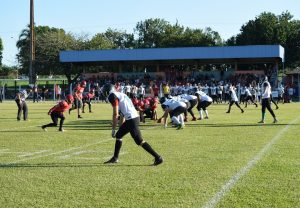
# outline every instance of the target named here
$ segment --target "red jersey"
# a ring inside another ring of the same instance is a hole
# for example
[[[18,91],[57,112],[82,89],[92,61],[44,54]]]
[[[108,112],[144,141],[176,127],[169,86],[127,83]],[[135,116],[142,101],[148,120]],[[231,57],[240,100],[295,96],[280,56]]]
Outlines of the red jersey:
[[[158,86],[154,86],[153,88],[153,92],[154,96],[158,96],[159,92],[159,90]]]
[[[95,95],[93,95],[95,94],[90,92],[88,93],[84,95],[83,94],[83,99],[90,99],[94,98]]]
[[[59,103],[49,110],[50,114],[52,112],[58,112],[62,113],[67,110],[71,108],[72,106],[72,104],[68,104],[65,100],[61,101]]]
[[[84,91],[84,87],[81,87],[80,85],[78,86],[74,89],[74,98],[82,99],[82,95]]]

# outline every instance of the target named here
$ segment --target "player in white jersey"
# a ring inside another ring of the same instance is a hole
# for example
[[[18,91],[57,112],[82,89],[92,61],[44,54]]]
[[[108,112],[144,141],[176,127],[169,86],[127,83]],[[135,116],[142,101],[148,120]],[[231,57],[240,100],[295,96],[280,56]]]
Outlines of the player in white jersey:
[[[168,115],[169,113],[173,124],[178,128],[176,129],[182,129],[184,126],[184,119],[182,114],[187,110],[187,106],[185,102],[179,100],[171,99],[167,100],[162,98],[160,101],[162,107],[164,111],[164,113],[162,117],[158,119],[158,123],[160,123],[163,117],[164,121],[164,126],[166,129],[167,125],[167,121]]]
[[[265,115],[266,107],[272,116],[274,120],[273,119],[273,123],[277,123],[278,121],[272,109],[270,104],[271,100],[271,86],[266,76],[264,83],[263,81],[262,90],[262,117],[261,121],[258,122],[261,123],[265,123]]]
[[[154,150],[152,148],[147,142],[143,140],[139,127],[140,118],[132,102],[129,97],[125,94],[120,92],[116,92],[113,85],[109,84],[105,84],[103,87],[103,93],[105,97],[108,97],[108,100],[111,104],[113,108],[112,125],[112,137],[116,139],[115,148],[113,157],[109,160],[104,163],[117,163],[118,161],[119,154],[122,144],[122,137],[126,135],[129,131],[136,144],[140,146],[153,156],[155,159],[153,165],[158,165],[163,162],[163,158]],[[125,122],[121,124],[117,132],[116,130],[119,114],[119,110],[125,119]]]
[[[244,113],[244,110],[240,107],[237,96],[235,91],[234,86],[231,85],[229,88],[229,93],[231,97],[231,99],[229,105],[228,111],[225,113],[230,113],[231,109],[231,107],[234,103],[241,111],[241,113]]]
[[[257,102],[254,102],[253,97],[249,89],[250,89],[250,86],[249,86],[245,88],[245,100],[244,98],[245,104],[245,108],[247,108],[248,101],[250,100],[257,108],[259,106],[255,103]]]
[[[30,95],[28,94],[32,91],[31,90],[30,88],[27,92],[27,90],[22,90],[16,94],[15,101],[18,107],[17,120],[20,121],[21,119],[21,114],[23,110],[23,117],[24,121],[26,121],[28,117],[28,108],[26,102],[26,98]]]
[[[210,104],[211,106],[212,100],[213,102],[212,98],[207,95],[203,92],[201,91],[197,91],[195,94],[197,97],[198,102],[197,109],[199,112],[200,116],[198,120],[202,120],[203,118],[203,110],[206,114],[205,119],[208,119],[209,118],[207,109],[206,109]]]
[[[189,103],[189,105],[187,111],[184,113],[185,117],[185,121],[187,121],[187,112],[189,112],[192,117],[192,121],[196,121],[197,120],[194,114],[192,109],[197,105],[197,97],[193,95],[183,94],[181,95],[180,96],[180,97],[188,101]]]

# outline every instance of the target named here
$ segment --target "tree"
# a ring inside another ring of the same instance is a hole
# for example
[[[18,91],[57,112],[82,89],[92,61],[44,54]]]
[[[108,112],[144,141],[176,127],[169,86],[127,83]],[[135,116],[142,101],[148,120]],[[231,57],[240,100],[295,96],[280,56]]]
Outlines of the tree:
[[[117,47],[123,49],[129,48],[133,48],[135,45],[134,35],[126,33],[126,31],[122,31],[110,28],[106,30],[106,31],[103,35],[112,43]]]
[[[164,36],[166,29],[170,24],[166,21],[162,19],[157,18],[155,19],[148,19],[144,21],[138,22],[134,31],[138,34],[137,45],[138,48],[153,48],[162,47],[163,43]]]
[[[280,44],[285,48],[286,66],[291,67],[296,65],[299,61],[300,43],[299,45],[300,30],[300,26],[299,21],[293,20],[293,16],[287,11],[277,16],[275,14],[268,12],[263,12],[253,20],[249,20],[247,23],[242,26],[240,30],[241,32],[235,36],[232,37],[226,41],[226,45],[253,45],[276,44]]]

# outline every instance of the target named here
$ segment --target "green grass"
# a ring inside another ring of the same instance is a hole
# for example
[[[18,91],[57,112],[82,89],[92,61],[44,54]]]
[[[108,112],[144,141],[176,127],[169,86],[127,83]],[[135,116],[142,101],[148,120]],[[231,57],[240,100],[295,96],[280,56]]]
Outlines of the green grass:
[[[141,124],[142,134],[145,140],[164,157],[165,161],[162,165],[155,167],[149,165],[153,163],[153,158],[141,148],[137,146],[129,135],[124,138],[119,163],[115,165],[106,165],[102,163],[113,155],[114,141],[110,136],[111,132],[110,121],[112,110],[108,104],[93,104],[93,113],[83,113],[84,119],[78,121],[74,110],[70,115],[66,114],[65,133],[57,132],[58,128],[48,128],[48,132],[43,132],[39,126],[50,122],[50,117],[46,114],[54,102],[38,103],[29,103],[29,121],[16,121],[17,106],[12,101],[0,104],[0,201],[1,207],[186,207],[202,207],[217,193],[227,181],[244,167],[283,129],[292,121],[300,115],[300,104],[296,103],[280,105],[280,109],[275,111],[279,120],[279,124],[273,125],[271,115],[267,112],[266,124],[262,125],[257,124],[261,115],[260,109],[250,105],[242,115],[234,105],[230,114],[226,114],[227,105],[213,105],[209,107],[210,119],[186,123],[186,127],[182,130],[175,130],[170,127],[165,130],[162,126],[151,121]],[[246,174],[242,176],[219,202],[215,207],[300,207],[300,119],[289,125],[289,127],[260,160]]]

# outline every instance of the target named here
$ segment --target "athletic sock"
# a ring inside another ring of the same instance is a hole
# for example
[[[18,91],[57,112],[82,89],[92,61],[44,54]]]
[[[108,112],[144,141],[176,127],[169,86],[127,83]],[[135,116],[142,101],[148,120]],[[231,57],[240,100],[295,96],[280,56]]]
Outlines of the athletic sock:
[[[262,112],[262,121],[266,120],[265,119],[265,112]]]
[[[200,116],[200,119],[203,119],[203,112],[202,108],[199,112]]]
[[[116,139],[115,147],[114,154],[114,158],[117,159],[118,159],[119,154],[122,144],[122,140],[120,139]]]
[[[141,145],[143,148],[144,149],[154,157],[156,158],[156,159],[160,157],[156,152],[157,151],[154,151],[150,145],[146,142],[145,142]]]
[[[177,117],[173,116],[172,119],[173,123],[176,125],[178,125],[180,123]]]
[[[208,112],[209,111],[205,110],[206,117],[208,117]]]

